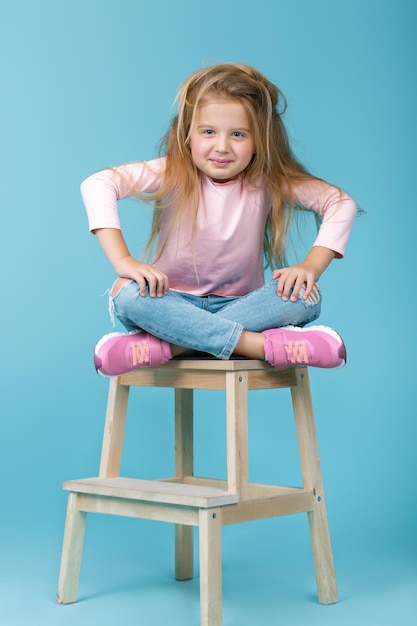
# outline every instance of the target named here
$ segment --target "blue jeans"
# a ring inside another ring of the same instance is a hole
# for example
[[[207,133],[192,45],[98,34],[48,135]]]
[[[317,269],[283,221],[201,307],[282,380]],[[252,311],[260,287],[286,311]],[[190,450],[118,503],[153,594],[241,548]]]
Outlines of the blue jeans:
[[[277,280],[270,281],[254,291],[244,296],[223,297],[219,296],[197,296],[169,290],[165,296],[160,297],[140,296],[137,282],[131,280],[123,285],[120,289],[110,300],[110,310],[125,327],[128,331],[143,330],[170,343],[201,352],[209,353],[220,359],[229,359],[233,352],[243,330],[258,332],[271,328],[281,327],[289,324],[302,326],[316,319],[320,315],[321,297],[317,289],[318,295],[305,301],[300,296],[296,302],[282,300],[277,294]]]

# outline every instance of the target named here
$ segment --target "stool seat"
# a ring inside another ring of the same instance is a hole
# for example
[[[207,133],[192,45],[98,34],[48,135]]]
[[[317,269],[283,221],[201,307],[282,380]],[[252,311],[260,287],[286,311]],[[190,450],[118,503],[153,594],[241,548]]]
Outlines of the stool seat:
[[[222,581],[221,528],[225,525],[298,513],[307,513],[309,525],[319,602],[326,604],[337,602],[337,591],[307,367],[293,368],[278,373],[265,361],[239,359],[224,361],[213,358],[176,358],[157,369],[144,368],[110,379],[99,476],[66,481],[62,487],[69,492],[57,598],[61,604],[76,602],[87,513],[93,512],[169,522],[175,525],[175,576],[178,581],[193,578],[193,527],[199,527],[199,553],[201,626],[222,626]],[[254,390],[273,390],[290,388],[302,476],[302,486],[269,485],[250,482],[248,464],[248,392]],[[173,476],[149,480],[120,476],[120,471],[129,392],[136,387],[165,387],[175,389],[175,471]],[[193,393],[197,389],[224,390],[226,395],[226,438],[227,476],[223,479],[194,476]]]

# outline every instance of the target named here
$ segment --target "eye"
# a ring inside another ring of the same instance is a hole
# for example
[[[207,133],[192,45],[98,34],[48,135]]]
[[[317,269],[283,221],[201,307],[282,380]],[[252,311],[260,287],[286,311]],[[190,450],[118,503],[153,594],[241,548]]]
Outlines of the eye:
[[[241,131],[234,131],[232,134],[233,137],[238,138],[244,138],[245,136],[245,134]]]
[[[204,135],[210,136],[214,135],[214,130],[210,129],[204,129],[203,132]]]

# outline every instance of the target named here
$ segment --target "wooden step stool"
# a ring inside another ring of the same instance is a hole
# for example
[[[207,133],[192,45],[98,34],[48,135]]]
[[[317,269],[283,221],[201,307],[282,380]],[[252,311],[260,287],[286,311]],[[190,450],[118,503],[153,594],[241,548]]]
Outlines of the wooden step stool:
[[[223,525],[304,512],[308,515],[319,602],[326,604],[337,602],[337,592],[307,368],[295,368],[277,372],[264,361],[239,359],[226,361],[211,359],[183,359],[170,361],[159,369],[142,369],[110,379],[110,384],[99,477],[67,481],[63,486],[69,493],[57,598],[59,604],[76,602],[87,511],[171,522],[176,525],[175,544],[176,551],[175,574],[177,580],[191,579],[193,575],[193,526],[199,527],[199,551],[201,626],[222,626],[222,576],[221,531]],[[248,473],[248,391],[258,389],[276,389],[291,388],[303,483],[301,488],[250,483]],[[129,390],[131,386],[148,387],[166,387],[175,389],[175,477],[156,480],[145,480],[119,477]],[[194,477],[193,468],[193,389],[226,390],[227,448],[227,480]]]

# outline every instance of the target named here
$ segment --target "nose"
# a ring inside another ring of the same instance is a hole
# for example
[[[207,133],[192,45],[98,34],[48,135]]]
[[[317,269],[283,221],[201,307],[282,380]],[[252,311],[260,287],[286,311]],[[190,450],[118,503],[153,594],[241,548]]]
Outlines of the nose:
[[[216,147],[216,151],[220,153],[226,153],[229,151],[228,144],[228,137],[224,135],[220,134],[217,136]]]

